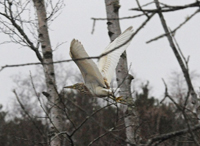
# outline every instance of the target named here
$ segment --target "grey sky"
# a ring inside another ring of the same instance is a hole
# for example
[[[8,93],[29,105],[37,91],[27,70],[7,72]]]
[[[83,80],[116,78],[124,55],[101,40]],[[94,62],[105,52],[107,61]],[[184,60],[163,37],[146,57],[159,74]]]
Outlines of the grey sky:
[[[95,56],[100,54],[108,44],[110,42],[107,33],[107,28],[106,21],[96,21],[95,31],[93,35],[91,33],[93,21],[90,19],[91,17],[104,18],[106,17],[104,1],[96,0],[69,0],[65,1],[66,5],[62,11],[61,15],[50,25],[50,35],[52,46],[54,47],[59,43],[67,41],[67,42],[54,52],[54,60],[65,59],[70,59],[69,54],[69,46],[72,39],[75,38],[82,42],[86,50],[90,56]],[[153,87],[152,94],[161,97],[164,91],[164,86],[161,79],[162,78],[168,79],[172,71],[181,71],[179,66],[166,38],[164,38],[150,44],[146,44],[146,41],[164,32],[159,19],[158,16],[154,16],[154,17],[132,41],[131,44],[127,50],[129,66],[131,62],[132,64],[131,68],[136,75],[136,77],[141,79],[144,81],[149,80],[152,87]],[[190,55],[190,63],[189,61],[190,70],[195,70],[200,72],[200,68],[198,64],[200,61],[199,53],[200,55],[200,26],[199,28],[200,20],[200,15],[198,14],[193,18],[176,33],[176,38],[185,56]],[[38,61],[33,51],[27,48],[21,48],[13,44],[5,44],[0,46],[0,66],[11,64],[26,63]],[[23,76],[29,76],[29,70],[33,73],[35,72],[35,66],[28,66],[30,67],[7,68],[0,72],[0,103],[6,104],[14,97],[12,90],[15,86],[13,83],[11,76],[19,73]],[[192,14],[197,9],[195,8],[171,13],[165,13],[165,17],[168,25],[172,30],[174,28],[184,21],[186,17]],[[138,13],[129,10],[129,9],[137,6],[134,0],[121,0],[120,17],[127,16],[132,16]],[[146,18],[144,17],[134,19],[120,21],[122,32],[128,27],[133,26],[136,30]],[[182,5],[187,3],[191,3],[191,0],[163,0],[163,2],[170,4],[177,4]],[[4,34],[0,34],[1,39],[7,39]],[[74,63],[70,61],[70,64],[73,64],[74,68],[78,70]],[[141,4],[147,2],[147,0],[141,0]]]

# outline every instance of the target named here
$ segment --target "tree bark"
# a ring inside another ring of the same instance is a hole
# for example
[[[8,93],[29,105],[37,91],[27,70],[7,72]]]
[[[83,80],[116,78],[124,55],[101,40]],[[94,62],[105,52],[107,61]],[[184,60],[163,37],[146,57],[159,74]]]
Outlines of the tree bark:
[[[58,92],[57,91],[55,75],[54,68],[53,59],[53,55],[50,40],[48,31],[48,27],[46,15],[46,10],[44,0],[33,0],[34,5],[36,9],[38,21],[38,34],[41,45],[43,57],[43,68],[45,75],[45,80],[47,88],[47,92],[49,95],[49,104],[53,107],[50,107],[50,119],[49,117],[50,123],[50,130],[51,134],[50,137],[51,137],[50,141],[50,145],[53,146],[61,146],[62,140],[64,138],[56,136],[55,137],[56,133],[63,131],[64,120],[63,119],[61,110],[57,107],[61,107],[60,105]]]
[[[124,52],[121,56],[117,67],[116,68],[117,83],[120,88],[120,96],[121,96],[130,103],[134,103],[133,102],[130,85],[133,78],[132,75],[128,74],[128,72],[127,57],[126,52]],[[118,11],[120,7],[119,2],[118,0],[105,0],[106,10],[108,22],[107,20],[108,29],[108,32],[111,42],[121,34],[120,24],[118,19],[114,20],[111,18],[119,18]],[[138,131],[136,130],[138,123],[138,118],[136,110],[132,108],[132,105],[129,106],[125,105],[121,105],[121,108],[125,117],[124,120],[126,128],[126,135],[128,143],[137,144],[138,135]],[[125,115],[129,115],[130,116],[125,116]],[[128,146],[131,144],[127,144]]]

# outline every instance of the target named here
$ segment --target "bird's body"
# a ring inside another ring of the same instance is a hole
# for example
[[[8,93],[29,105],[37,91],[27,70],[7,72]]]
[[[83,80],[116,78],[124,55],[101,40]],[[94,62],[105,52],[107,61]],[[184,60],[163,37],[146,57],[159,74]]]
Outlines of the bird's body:
[[[104,54],[107,54],[100,58],[98,65],[98,66],[92,61],[94,60],[88,59],[79,60],[77,59],[85,58],[89,58],[89,57],[84,48],[82,44],[77,40],[73,39],[71,43],[70,50],[70,55],[79,68],[82,74],[85,84],[85,85],[82,83],[78,83],[72,86],[68,86],[64,88],[70,88],[79,90],[79,91],[91,94],[94,96],[100,97],[113,96],[113,92],[110,88],[110,83],[114,74],[115,69],[118,63],[119,59],[121,55],[126,49],[130,43],[133,32],[132,27],[130,27],[127,29],[118,37],[111,43],[106,48],[102,54]],[[117,49],[111,52],[108,51],[115,49],[116,48],[118,48]],[[119,48],[116,47],[121,46]]]

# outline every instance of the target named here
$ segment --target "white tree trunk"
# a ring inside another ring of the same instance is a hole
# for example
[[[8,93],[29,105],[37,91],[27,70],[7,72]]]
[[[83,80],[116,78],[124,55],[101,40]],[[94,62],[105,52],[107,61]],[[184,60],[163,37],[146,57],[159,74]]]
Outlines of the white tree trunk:
[[[39,38],[41,45],[43,57],[43,67],[45,75],[47,90],[48,95],[49,93],[49,99],[51,103],[50,111],[51,125],[50,129],[51,131],[51,136],[55,138],[51,139],[50,141],[50,145],[53,146],[60,146],[62,142],[62,137],[54,137],[55,135],[57,133],[63,131],[63,127],[64,123],[61,110],[58,108],[56,107],[61,107],[59,101],[59,96],[57,90],[55,76],[54,68],[54,64],[52,64],[53,60],[53,55],[50,40],[48,32],[48,27],[46,15],[46,10],[44,2],[44,0],[33,0],[33,2],[37,12],[38,22],[38,32]]]
[[[121,96],[127,100],[133,102],[131,91],[130,87],[131,81],[133,78],[132,76],[128,74],[128,69],[126,52],[124,52],[121,56],[117,67],[116,70],[117,79],[118,87],[120,84],[120,96]],[[119,7],[120,9],[119,1],[117,0],[105,0],[106,10],[108,22],[107,21],[108,29],[108,33],[111,41],[112,41],[120,35],[121,33],[120,27],[119,20],[111,20],[111,18],[119,18],[118,13]],[[125,125],[127,128],[126,127],[126,132],[127,142],[131,143],[132,144],[137,144],[138,134],[137,135],[138,131],[136,129],[138,124],[138,120],[137,113],[131,106],[123,105],[121,105],[121,109],[123,110],[123,114],[125,115],[130,114],[130,116],[124,118]],[[127,144],[128,146],[130,145],[128,144]]]

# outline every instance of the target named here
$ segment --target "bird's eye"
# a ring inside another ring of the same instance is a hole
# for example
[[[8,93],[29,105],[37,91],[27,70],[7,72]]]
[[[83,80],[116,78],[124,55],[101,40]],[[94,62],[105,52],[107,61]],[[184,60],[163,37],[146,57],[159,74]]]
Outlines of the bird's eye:
[[[105,89],[106,89],[106,87],[102,87]]]

